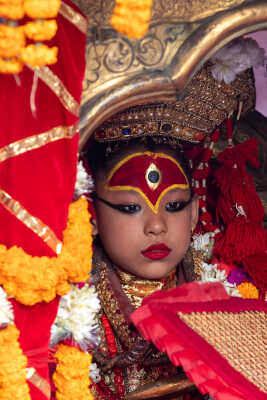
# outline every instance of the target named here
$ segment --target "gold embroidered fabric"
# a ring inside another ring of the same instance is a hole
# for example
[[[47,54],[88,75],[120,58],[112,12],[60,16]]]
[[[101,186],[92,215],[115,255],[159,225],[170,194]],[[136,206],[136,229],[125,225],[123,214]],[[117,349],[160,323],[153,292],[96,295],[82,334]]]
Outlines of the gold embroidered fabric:
[[[253,311],[238,312],[240,313],[222,312],[193,312],[189,314],[184,314],[178,311],[178,316],[190,327],[202,337],[220,353],[224,358],[228,360],[229,364],[261,390],[267,393],[267,386],[266,363],[267,358],[266,327],[267,320],[265,312]]]
[[[96,284],[97,293],[102,306],[104,311],[112,325],[117,334],[120,341],[128,348],[132,346],[135,338],[132,337],[129,328],[129,326],[120,310],[119,304],[116,298],[113,294],[110,283],[107,276],[107,267],[103,261],[99,263],[97,260],[96,264],[99,269],[99,280]]]
[[[177,283],[176,274],[175,270],[171,272],[168,276],[162,279],[156,280],[143,279],[117,268],[116,271],[119,276],[123,290],[127,296],[132,305],[136,308],[141,306],[142,300],[153,293],[157,290],[167,290],[176,287]]]
[[[81,14],[77,12],[71,7],[67,4],[63,2],[61,2],[61,6],[59,12],[60,14],[70,22],[75,25],[75,27],[85,34],[87,33],[87,28],[88,24],[86,18],[84,18]]]
[[[8,193],[1,189],[0,190],[0,203],[11,213],[42,239],[56,254],[60,253],[62,246],[62,242],[58,239],[53,231],[39,219],[30,214],[20,203],[12,198]]]
[[[0,163],[8,159],[26,152],[37,149],[43,146],[53,142],[61,139],[70,138],[74,137],[76,133],[78,133],[78,125],[74,125],[69,127],[61,126],[56,127],[46,132],[28,137],[9,144],[5,146],[0,149]]]
[[[28,66],[33,72],[37,74],[38,78],[40,78],[55,94],[66,109],[70,112],[76,116],[79,116],[79,104],[73,97],[59,78],[59,77],[54,74],[50,68],[46,66],[33,68]]]
[[[34,370],[33,374],[28,378],[28,382],[29,380],[34,386],[38,388],[47,399],[50,399],[51,392],[50,385],[47,380],[46,380],[41,376]]]
[[[151,104],[132,107],[117,114],[108,120],[95,131],[95,139],[100,142],[119,140],[125,140],[131,138],[146,136],[167,136],[172,137],[189,142],[197,143],[205,139],[209,135],[240,107],[242,108],[242,112],[246,112],[254,106],[255,102],[255,92],[253,76],[250,70],[240,73],[231,84],[216,81],[213,77],[211,71],[212,67],[212,63],[207,63],[199,72],[195,74],[185,91],[183,99],[172,103],[164,104]]]

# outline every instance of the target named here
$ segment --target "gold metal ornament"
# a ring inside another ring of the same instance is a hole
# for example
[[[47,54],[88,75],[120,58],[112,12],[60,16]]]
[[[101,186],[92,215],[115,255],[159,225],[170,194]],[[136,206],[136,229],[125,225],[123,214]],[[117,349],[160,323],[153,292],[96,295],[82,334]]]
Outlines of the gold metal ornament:
[[[233,39],[250,32],[267,28],[267,4],[265,0],[234,0],[222,1],[208,0],[204,2],[200,0],[154,0],[149,31],[141,40],[130,39],[117,33],[111,26],[109,21],[112,14],[115,2],[98,0],[93,1],[77,0],[77,2],[87,14],[89,19],[89,26],[87,52],[87,68],[85,77],[80,118],[81,137],[80,148],[84,147],[93,131],[111,116],[130,106],[147,103],[172,101],[182,98],[183,92],[197,70],[217,51]]]
[[[150,189],[155,190],[157,189],[160,184],[162,180],[162,173],[154,163],[152,163],[148,168],[146,171],[146,175],[145,176],[146,182]],[[152,181],[155,180],[154,182]],[[153,179],[154,178],[156,179]]]

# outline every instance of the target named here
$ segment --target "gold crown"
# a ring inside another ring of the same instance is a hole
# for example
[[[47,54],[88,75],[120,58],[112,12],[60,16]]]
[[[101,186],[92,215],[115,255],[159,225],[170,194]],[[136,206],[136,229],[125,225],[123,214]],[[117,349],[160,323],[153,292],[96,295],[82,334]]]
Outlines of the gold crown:
[[[95,140],[101,142],[121,140],[144,136],[167,136],[194,143],[201,142],[228,118],[235,113],[244,113],[255,106],[255,92],[254,79],[252,70],[247,70],[237,75],[234,81],[229,84],[216,81],[213,77],[211,71],[212,63],[207,63],[193,78],[185,90],[183,99],[172,103],[142,105],[129,108],[115,115],[111,118],[103,123],[94,133]]]

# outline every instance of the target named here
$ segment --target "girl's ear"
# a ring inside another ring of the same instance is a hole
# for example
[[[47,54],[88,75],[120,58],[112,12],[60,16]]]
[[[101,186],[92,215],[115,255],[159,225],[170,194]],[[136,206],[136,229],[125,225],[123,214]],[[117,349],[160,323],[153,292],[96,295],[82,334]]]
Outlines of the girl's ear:
[[[95,237],[98,235],[98,229],[97,222],[95,218],[93,218],[91,219],[92,231],[92,236]]]
[[[198,222],[199,216],[199,200],[197,196],[194,196],[194,197],[191,204],[191,227],[192,231],[194,230]]]

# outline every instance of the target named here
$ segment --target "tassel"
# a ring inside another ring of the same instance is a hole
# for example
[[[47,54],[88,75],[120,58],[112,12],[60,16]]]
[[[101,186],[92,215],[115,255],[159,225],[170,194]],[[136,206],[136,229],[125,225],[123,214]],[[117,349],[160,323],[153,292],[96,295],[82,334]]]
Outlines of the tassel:
[[[242,265],[249,275],[253,277],[255,284],[260,290],[263,294],[264,294],[267,289],[267,253],[265,252],[266,253],[262,253],[250,256],[242,260]]]
[[[266,252],[266,232],[264,227],[252,221],[248,221],[246,217],[239,216],[235,221],[228,225],[223,235],[217,240],[214,248],[213,255],[219,259],[231,264],[234,263],[238,264],[244,259],[249,256]]]

